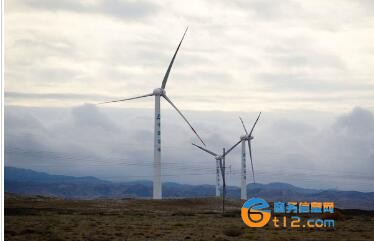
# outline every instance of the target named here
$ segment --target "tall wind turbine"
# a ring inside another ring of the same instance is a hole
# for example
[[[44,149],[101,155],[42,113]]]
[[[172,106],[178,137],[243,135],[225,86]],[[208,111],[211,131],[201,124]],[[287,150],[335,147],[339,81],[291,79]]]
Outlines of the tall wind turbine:
[[[161,125],[160,104],[160,100],[162,96],[180,115],[188,125],[205,147],[205,144],[187,119],[182,113],[167,96],[165,90],[167,81],[172,67],[176,56],[188,29],[187,27],[182,38],[179,43],[177,48],[173,56],[165,74],[160,88],[154,89],[152,93],[134,97],[100,103],[101,104],[111,103],[116,102],[121,102],[136,99],[152,96],[155,96],[155,107],[154,138],[154,169],[153,192],[153,199],[162,199],[161,171]]]
[[[246,151],[245,142],[248,141],[248,145],[252,171],[253,181],[255,184],[255,178],[253,165],[252,154],[252,147],[251,142],[254,138],[252,135],[254,129],[260,117],[261,113],[261,111],[258,116],[249,133],[248,132],[241,117],[239,117],[244,129],[245,133],[246,134],[242,136],[241,135],[240,140],[242,144],[241,167],[241,199],[246,200],[247,198],[247,193],[246,166]]]

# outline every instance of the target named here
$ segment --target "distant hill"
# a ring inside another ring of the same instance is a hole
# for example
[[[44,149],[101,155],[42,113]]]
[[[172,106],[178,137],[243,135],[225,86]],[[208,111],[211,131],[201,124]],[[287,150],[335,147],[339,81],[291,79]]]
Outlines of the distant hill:
[[[70,199],[122,198],[150,198],[152,194],[152,181],[117,182],[112,182],[103,180],[93,177],[77,177],[61,175],[52,175],[45,173],[31,170],[12,167],[5,167],[5,172],[4,179],[6,192],[28,195],[38,195],[51,196]],[[321,190],[300,188],[286,183],[272,183],[268,184],[249,184],[247,187],[249,197],[260,197],[270,201],[334,201],[338,207],[344,208],[374,210],[374,192],[367,193],[351,191]],[[163,197],[172,198],[197,197],[206,197],[215,195],[215,185],[193,185],[168,182],[163,183]],[[238,187],[230,186],[227,191],[229,198],[240,198],[240,190]]]
[[[89,176],[81,177],[77,177],[61,175],[51,175],[43,172],[39,172],[28,169],[25,169],[13,167],[5,167],[5,177],[4,179],[9,181],[28,182],[42,182],[46,183],[51,182],[107,182],[97,178]]]

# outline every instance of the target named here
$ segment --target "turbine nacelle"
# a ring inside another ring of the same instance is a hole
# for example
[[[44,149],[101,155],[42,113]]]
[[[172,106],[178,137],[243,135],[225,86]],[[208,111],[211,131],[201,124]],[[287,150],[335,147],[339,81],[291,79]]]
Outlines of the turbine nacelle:
[[[249,140],[247,141],[249,141],[253,139],[254,139],[254,137],[248,134],[246,135],[244,135],[240,137],[240,140],[245,141]]]
[[[166,95],[166,91],[164,89],[160,88],[157,88],[153,90],[153,94],[157,96],[162,96]]]

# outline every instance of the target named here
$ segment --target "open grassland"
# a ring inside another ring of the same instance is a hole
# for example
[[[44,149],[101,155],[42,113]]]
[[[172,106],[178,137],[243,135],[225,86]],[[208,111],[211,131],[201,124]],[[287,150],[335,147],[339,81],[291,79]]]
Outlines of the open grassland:
[[[195,199],[162,200],[158,201],[129,199],[123,200],[66,200],[42,197],[23,197],[6,194],[5,199],[5,240],[36,240],[40,241],[47,240],[53,241],[64,240],[88,240],[92,241],[99,240],[173,240],[210,240],[214,241],[233,240],[283,240],[296,241],[329,240],[346,241],[374,240],[374,212],[354,210],[336,210],[335,214],[321,218],[334,218],[336,227],[332,229],[288,228],[275,228],[270,223],[263,228],[249,228],[242,221],[240,215],[241,201],[231,200],[227,202],[227,212],[222,216],[221,209],[221,200],[213,198]]]

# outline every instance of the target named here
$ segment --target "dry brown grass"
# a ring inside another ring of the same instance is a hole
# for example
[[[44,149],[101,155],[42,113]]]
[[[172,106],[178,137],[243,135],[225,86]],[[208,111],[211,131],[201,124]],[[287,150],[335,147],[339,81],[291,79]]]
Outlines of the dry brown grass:
[[[255,240],[274,240],[278,241],[287,240],[303,241],[320,240],[338,241],[353,240],[357,241],[366,240],[374,240],[374,218],[373,213],[367,213],[338,211],[333,218],[337,218],[335,229],[297,229],[283,228],[277,229],[268,224],[265,228],[256,229],[247,227],[242,221],[240,215],[241,201],[229,201],[225,216],[220,213],[220,200],[214,198],[154,201],[150,200],[105,200],[83,201],[66,200],[38,197],[28,198],[12,196],[5,199],[5,240],[36,240],[40,241],[79,240],[135,240],[173,240]]]

